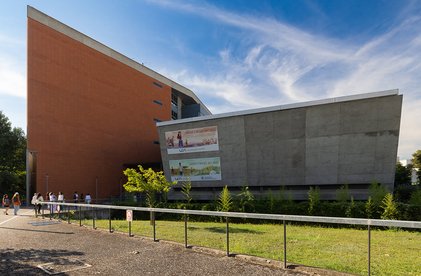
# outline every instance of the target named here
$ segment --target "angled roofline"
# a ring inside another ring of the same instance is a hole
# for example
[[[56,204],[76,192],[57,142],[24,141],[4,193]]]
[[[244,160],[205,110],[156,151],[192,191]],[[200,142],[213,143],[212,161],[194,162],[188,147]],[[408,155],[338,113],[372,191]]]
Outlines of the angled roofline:
[[[80,32],[59,21],[28,5],[27,8],[27,17],[32,19],[57,31],[95,50],[120,62],[156,80],[173,88],[194,99],[198,103],[207,111],[212,114],[209,110],[195,94],[194,92],[151,69],[118,52],[107,46]]]
[[[391,90],[351,95],[318,100],[283,105],[281,105],[247,110],[224,113],[191,118],[181,119],[177,120],[160,122],[156,123],[157,127],[163,126],[180,124],[184,123],[201,121],[217,119],[238,116],[250,115],[252,114],[277,111],[321,105],[335,103],[351,101],[373,98],[389,96],[398,95],[400,90],[396,89],[393,89]]]

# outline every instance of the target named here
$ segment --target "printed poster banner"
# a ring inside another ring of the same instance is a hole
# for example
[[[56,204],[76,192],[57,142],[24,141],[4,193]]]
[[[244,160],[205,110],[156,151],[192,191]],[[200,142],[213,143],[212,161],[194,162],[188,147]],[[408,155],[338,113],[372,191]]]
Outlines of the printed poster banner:
[[[221,180],[221,174],[220,157],[215,157],[213,158],[184,159],[182,160],[170,160],[169,163],[171,175],[171,181],[204,181]]]
[[[217,126],[211,126],[209,127],[199,128],[180,130],[175,131],[165,132],[165,137],[167,146],[167,150],[168,154],[188,153],[197,152],[214,151],[218,151],[219,149]]]

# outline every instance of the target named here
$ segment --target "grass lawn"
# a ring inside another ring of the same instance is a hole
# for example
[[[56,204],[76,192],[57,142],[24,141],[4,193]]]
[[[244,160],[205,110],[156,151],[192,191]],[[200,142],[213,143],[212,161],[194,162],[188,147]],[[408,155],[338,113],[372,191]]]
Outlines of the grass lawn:
[[[287,261],[294,263],[324,268],[367,276],[367,248],[368,234],[367,230],[344,228],[335,228],[312,226],[302,226],[287,224]],[[371,275],[421,275],[421,233],[401,230],[371,230]],[[283,225],[268,224],[230,223],[230,253],[245,254],[283,261]],[[188,244],[191,245],[226,250],[226,224],[215,222],[200,222],[188,221]],[[170,221],[156,220],[156,235],[157,239],[173,241],[184,244],[184,221]],[[153,229],[148,220],[138,220],[132,222],[132,234],[140,236],[153,237]],[[128,232],[128,222],[121,220],[112,220],[112,227],[115,231]],[[108,228],[108,220],[96,220],[96,226],[102,228]],[[83,220],[84,225],[92,225],[92,220]]]

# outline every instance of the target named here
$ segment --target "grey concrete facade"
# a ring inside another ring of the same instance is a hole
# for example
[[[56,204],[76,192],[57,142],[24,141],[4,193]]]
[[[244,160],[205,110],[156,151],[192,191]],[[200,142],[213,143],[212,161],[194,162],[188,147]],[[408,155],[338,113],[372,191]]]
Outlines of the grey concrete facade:
[[[398,95],[398,90],[393,90],[286,106],[241,112],[208,116],[197,118],[158,123],[163,166],[166,175],[170,180],[169,160],[176,160],[213,157],[220,157],[222,180],[206,181],[192,181],[192,192],[195,199],[214,199],[219,193],[222,187],[226,185],[235,193],[244,185],[248,185],[255,195],[263,195],[284,188],[295,199],[306,199],[309,187],[318,186],[321,190],[321,197],[327,199],[335,199],[336,190],[342,185],[348,184],[351,192],[355,199],[366,199],[369,185],[374,181],[381,183],[393,192],[395,168],[401,115],[402,95]],[[168,154],[164,132],[205,127],[217,126],[219,145],[219,151]],[[169,197],[175,199],[180,198],[179,183]]]

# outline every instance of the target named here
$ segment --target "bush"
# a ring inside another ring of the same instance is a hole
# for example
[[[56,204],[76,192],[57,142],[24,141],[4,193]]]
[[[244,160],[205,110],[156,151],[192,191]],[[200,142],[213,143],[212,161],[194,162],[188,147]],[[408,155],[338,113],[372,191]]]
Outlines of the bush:
[[[384,198],[382,202],[381,208],[383,209],[383,212],[381,216],[382,219],[391,220],[397,220],[398,218],[399,213],[398,212],[397,206],[393,199],[393,195],[391,193],[387,193]]]
[[[320,190],[317,186],[316,188],[310,187],[310,189],[308,193],[308,205],[309,203],[308,210],[308,214],[311,215],[315,214],[318,210],[319,209],[320,197]]]

